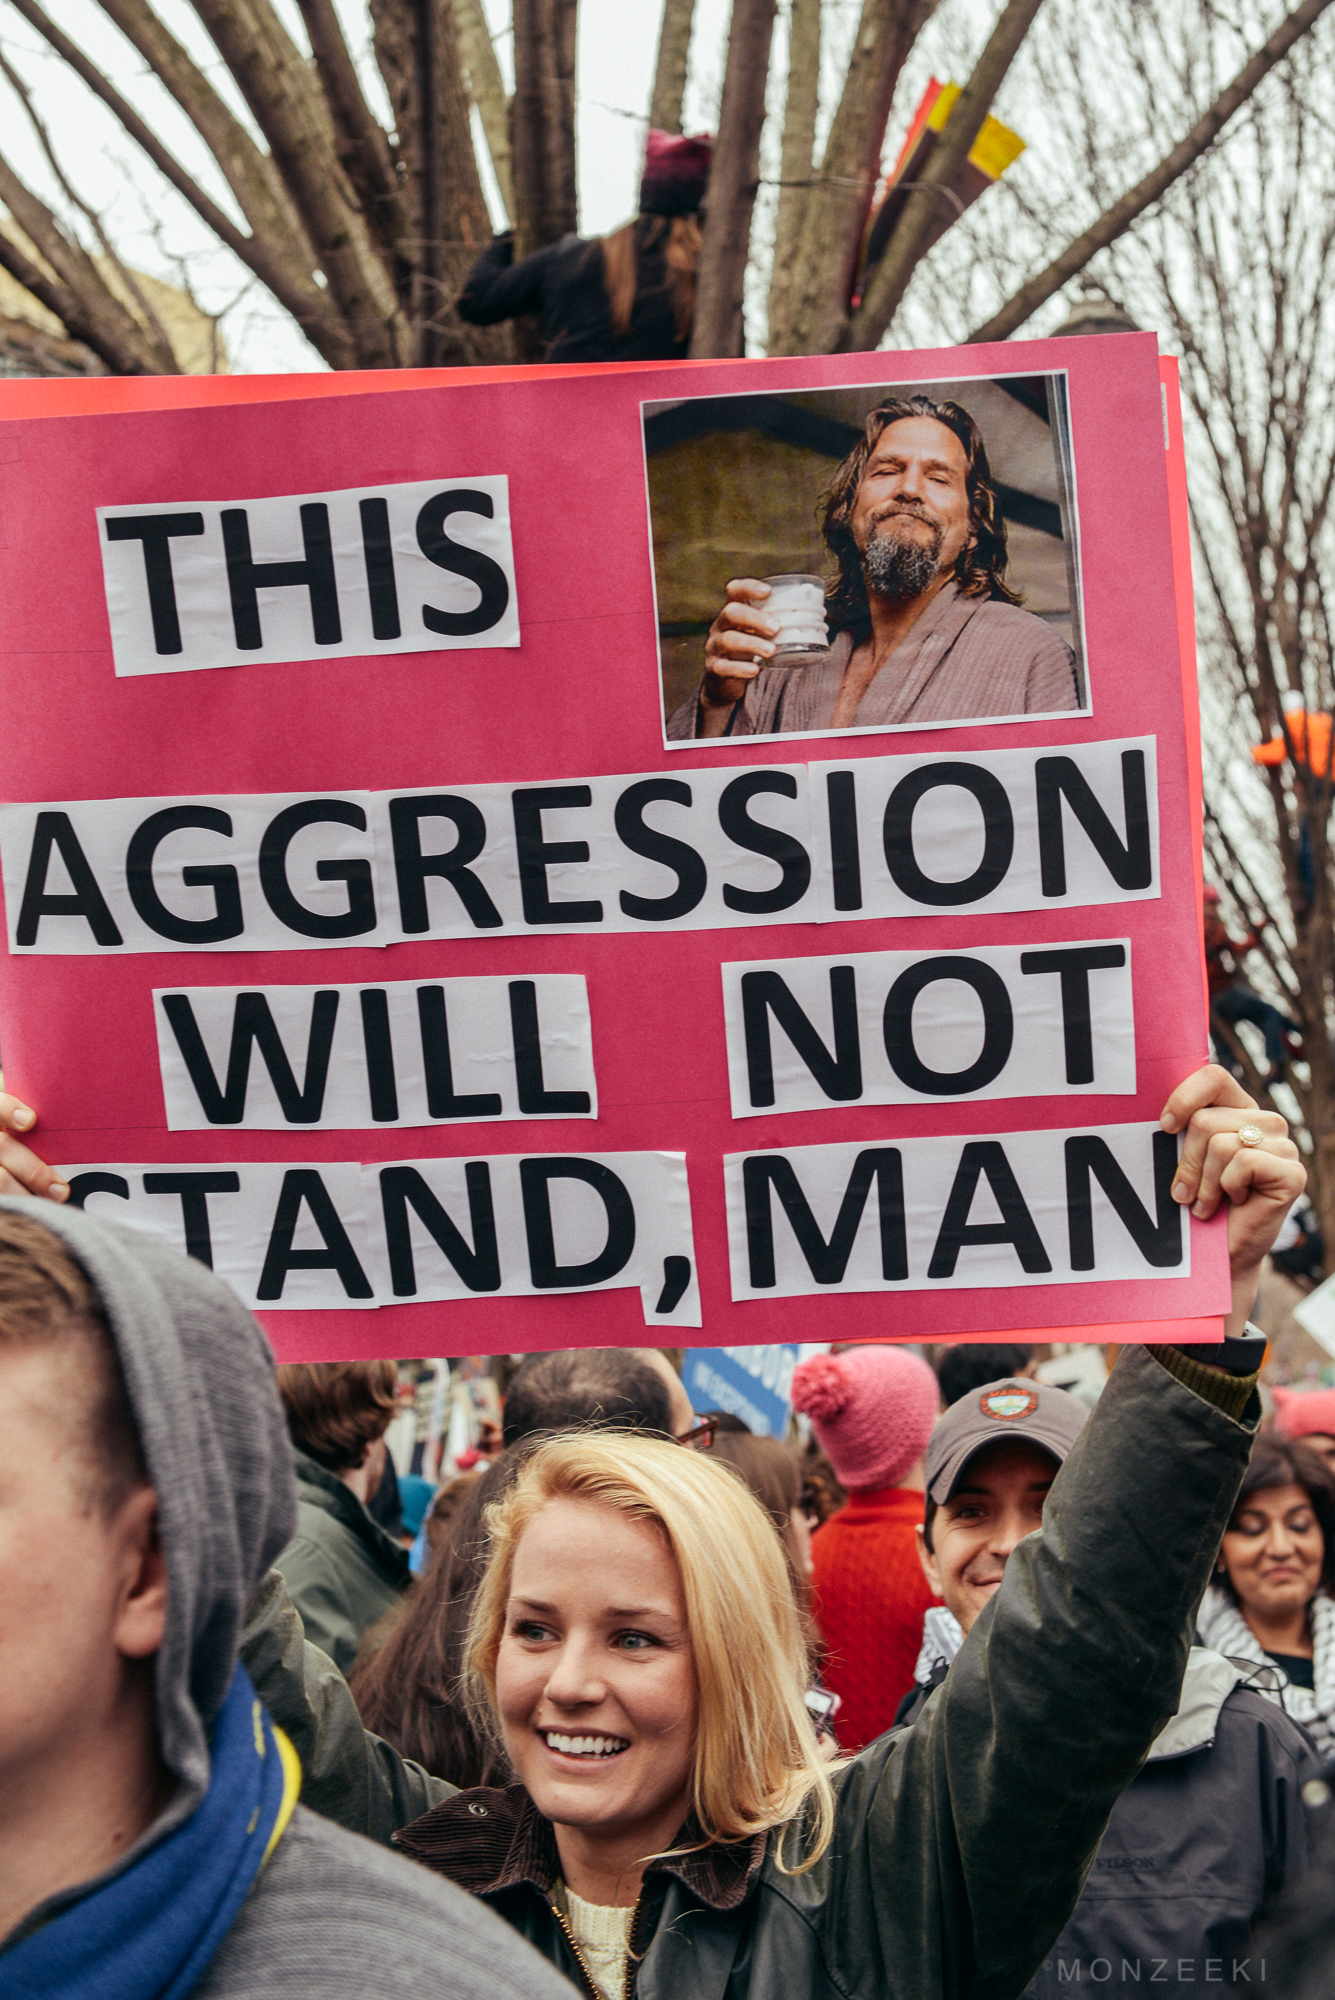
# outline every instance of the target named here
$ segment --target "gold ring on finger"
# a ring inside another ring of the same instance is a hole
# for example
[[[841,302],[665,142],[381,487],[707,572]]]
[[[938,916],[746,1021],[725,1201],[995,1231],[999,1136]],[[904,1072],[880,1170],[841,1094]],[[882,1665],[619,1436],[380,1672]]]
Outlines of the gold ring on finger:
[[[1264,1142],[1264,1134],[1260,1127],[1253,1123],[1245,1123],[1238,1128],[1238,1137],[1242,1146],[1252,1148],[1261,1146]]]

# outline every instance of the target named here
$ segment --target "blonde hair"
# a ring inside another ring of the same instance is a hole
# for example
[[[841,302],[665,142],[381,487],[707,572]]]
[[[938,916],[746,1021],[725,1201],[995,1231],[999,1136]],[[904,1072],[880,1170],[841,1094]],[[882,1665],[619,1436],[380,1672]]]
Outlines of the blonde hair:
[[[624,338],[630,331],[633,308],[639,283],[639,255],[657,246],[666,234],[664,258],[668,273],[667,286],[672,299],[675,338],[684,339],[692,323],[695,299],[695,277],[702,240],[702,228],[696,215],[672,217],[642,215],[601,240],[604,284],[610,307],[614,331]]]
[[[583,1499],[657,1526],[665,1537],[681,1578],[699,1693],[691,1803],[707,1841],[738,1841],[806,1817],[803,1860],[795,1872],[804,1872],[824,1854],[833,1833],[836,1800],[804,1700],[808,1664],[786,1561],[775,1527],[760,1505],[732,1473],[703,1455],[651,1438],[589,1433],[556,1437],[536,1447],[503,1499],[486,1510],[489,1562],[472,1611],[466,1657],[470,1692],[494,1731],[499,1730],[495,1667],[504,1630],[516,1549],[524,1532],[546,1503],[562,1498]]]

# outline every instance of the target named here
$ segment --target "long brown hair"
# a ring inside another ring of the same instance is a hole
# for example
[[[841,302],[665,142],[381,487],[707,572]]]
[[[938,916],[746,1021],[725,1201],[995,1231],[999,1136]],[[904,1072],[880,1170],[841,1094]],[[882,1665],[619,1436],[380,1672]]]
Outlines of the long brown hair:
[[[791,1519],[793,1509],[801,1507],[803,1494],[802,1471],[796,1453],[779,1439],[723,1430],[716,1435],[711,1455],[715,1462],[729,1465],[745,1483],[769,1515],[780,1536],[793,1585],[795,1601],[805,1628],[811,1595],[809,1581],[799,1566],[797,1542]]]
[[[1020,604],[1020,596],[1006,584],[1007,549],[1005,525],[997,507],[993,477],[982,435],[972,415],[959,404],[919,395],[890,398],[867,414],[863,435],[839,467],[816,506],[824,541],[838,564],[838,575],[827,588],[827,614],[832,632],[847,629],[862,638],[870,631],[870,613],[863,568],[863,557],[852,532],[852,515],[866,466],[885,428],[906,418],[928,417],[946,426],[957,436],[966,453],[966,490],[969,506],[969,531],[965,546],[956,560],[955,577],[962,594]]]
[[[445,1546],[436,1547],[427,1573],[416,1581],[406,1605],[383,1644],[358,1666],[350,1687],[364,1726],[391,1743],[400,1753],[462,1788],[507,1782],[509,1771],[504,1753],[474,1721],[460,1695],[469,1615],[486,1564],[485,1506],[501,1498],[526,1454],[521,1446],[505,1452],[465,1492]]]
[[[684,340],[692,324],[695,298],[695,277],[703,235],[697,215],[673,216],[643,214],[600,241],[604,285],[609,302],[614,332],[623,337],[630,333],[634,304],[641,280],[641,259],[660,248],[666,270],[665,286],[672,300],[675,338]]]

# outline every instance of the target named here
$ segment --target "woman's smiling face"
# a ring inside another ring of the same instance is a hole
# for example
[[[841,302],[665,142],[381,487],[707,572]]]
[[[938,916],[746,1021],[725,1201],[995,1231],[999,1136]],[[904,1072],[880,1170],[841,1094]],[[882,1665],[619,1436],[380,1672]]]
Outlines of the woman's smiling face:
[[[1305,1606],[1321,1583],[1325,1551],[1323,1534],[1307,1490],[1297,1482],[1244,1494],[1222,1542],[1222,1559],[1244,1613],[1253,1611],[1263,1619],[1279,1617]]]
[[[546,1819],[622,1845],[643,1833],[646,1855],[669,1845],[688,1810],[696,1733],[698,1690],[680,1576],[661,1528],[593,1501],[563,1498],[549,1501],[524,1530],[515,1552],[504,1629],[496,1661],[496,1694],[507,1751],[516,1774]]]

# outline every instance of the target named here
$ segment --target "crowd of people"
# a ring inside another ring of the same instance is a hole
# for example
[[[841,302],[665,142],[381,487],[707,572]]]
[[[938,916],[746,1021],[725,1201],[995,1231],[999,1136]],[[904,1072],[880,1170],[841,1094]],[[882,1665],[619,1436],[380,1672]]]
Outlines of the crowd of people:
[[[48,1198],[12,1101],[0,1101],[0,1480],[0,1991],[16,2000],[236,2000],[236,1996],[591,1995],[594,2000],[910,2000],[1056,1995],[1074,1984],[1324,1995],[1333,1975],[1328,1761],[1335,1752],[1335,1395],[1287,1395],[1261,1427],[1258,1335],[1247,1321],[1261,1265],[1303,1181],[1284,1123],[1217,1067],[1189,1077],[1164,1106],[1164,1128],[1184,1135],[1174,1194],[1203,1216],[1225,1206],[1235,1302],[1218,1345],[1123,1344],[1094,1406],[1046,1380],[1022,1341],[914,1351],[902,1320],[800,1363],[792,1382],[795,1441],[754,1436],[726,1413],[694,1410],[670,1357],[652,1349],[566,1349],[527,1356],[508,1383],[495,1455],[431,1492],[410,1475],[385,1510],[397,1369],[381,1361],[274,1366],[260,1327],[206,1267]]]

